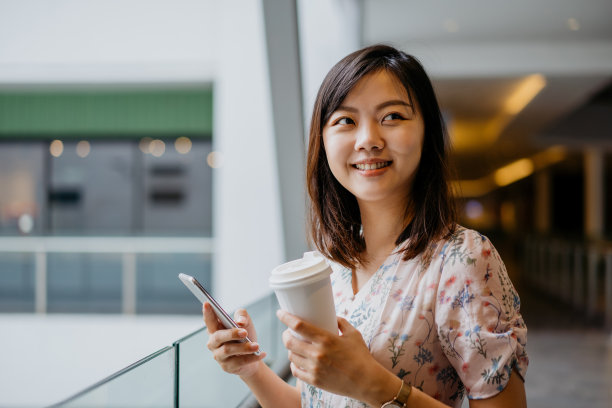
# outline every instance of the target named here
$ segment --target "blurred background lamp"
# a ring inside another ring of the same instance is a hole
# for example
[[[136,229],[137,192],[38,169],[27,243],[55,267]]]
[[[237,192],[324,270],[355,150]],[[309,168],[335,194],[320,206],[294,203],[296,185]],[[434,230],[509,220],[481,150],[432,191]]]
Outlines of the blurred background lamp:
[[[567,21],[568,26],[570,30],[574,31],[578,31],[580,29],[580,25],[576,18],[569,18]]]
[[[162,140],[156,139],[151,142],[149,146],[150,152],[153,156],[157,157],[161,157],[164,154],[165,150],[165,144]]]
[[[34,223],[33,217],[29,214],[23,214],[19,217],[18,222],[18,227],[21,232],[25,234],[29,234],[33,229]]]
[[[145,137],[141,139],[139,143],[139,149],[145,154],[151,153],[150,146],[150,145],[153,140],[153,139],[149,137]]]
[[[523,158],[507,165],[495,171],[494,178],[495,183],[499,186],[505,186],[515,182],[532,174],[534,170],[534,165],[532,160],[527,158]]]
[[[190,139],[186,137],[180,137],[175,140],[174,146],[175,144],[175,149],[178,153],[182,154],[186,154],[189,153],[192,147],[192,143]]]
[[[49,150],[51,155],[55,157],[60,157],[63,152],[64,148],[63,143],[61,140],[53,140],[50,145]]]
[[[481,203],[479,201],[475,200],[470,200],[466,203],[465,208],[465,212],[467,217],[472,220],[480,218],[483,214],[483,207]]]
[[[458,32],[459,28],[459,26],[457,22],[455,20],[451,19],[447,19],[444,23],[443,25],[447,32],[452,33]]]
[[[79,141],[76,146],[76,152],[79,157],[84,158],[88,156],[91,150],[91,147],[89,142],[84,140],[83,141]]]
[[[208,165],[212,168],[218,168],[222,166],[223,162],[223,156],[220,152],[216,152],[214,151],[209,153],[207,157],[207,161]]]

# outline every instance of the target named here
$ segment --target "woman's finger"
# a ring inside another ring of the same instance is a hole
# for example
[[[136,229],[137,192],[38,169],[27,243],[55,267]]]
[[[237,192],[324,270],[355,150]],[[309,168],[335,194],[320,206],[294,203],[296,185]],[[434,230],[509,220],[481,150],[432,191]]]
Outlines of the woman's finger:
[[[329,332],[310,323],[305,321],[294,315],[282,310],[277,310],[277,316],[281,322],[305,339],[311,341],[315,341],[331,334]]]
[[[301,355],[305,355],[312,351],[313,347],[312,343],[303,340],[295,336],[291,329],[288,329],[283,332],[281,337],[286,349],[293,352],[297,353]]]
[[[288,355],[289,360],[301,369],[305,371],[309,371],[312,370],[313,366],[313,362],[312,361],[297,353],[290,351],[289,350]]]
[[[220,363],[223,370],[227,372],[240,375],[245,366],[259,361],[266,357],[266,353],[265,352],[258,356],[253,354],[245,355],[238,355],[228,359]]]
[[[315,381],[314,380],[308,372],[304,370],[294,363],[290,363],[290,367],[292,375],[299,380],[309,384],[314,385]]]
[[[230,329],[218,330],[209,334],[208,347],[210,350],[214,350],[222,346],[224,343],[240,341],[247,337],[247,331],[242,328],[234,328]]]
[[[250,325],[252,323],[250,317],[245,309],[239,309],[235,311],[234,315],[234,319],[238,325],[242,327],[246,327]]]
[[[254,354],[253,353],[258,350],[259,346],[257,343],[245,342],[243,343],[227,342],[216,348],[213,351],[213,356],[218,362],[222,362],[228,359],[237,356]]]
[[[202,306],[204,320],[208,333],[211,334],[217,331],[217,330],[224,329],[224,327],[218,319],[215,314],[210,304],[207,302]]]

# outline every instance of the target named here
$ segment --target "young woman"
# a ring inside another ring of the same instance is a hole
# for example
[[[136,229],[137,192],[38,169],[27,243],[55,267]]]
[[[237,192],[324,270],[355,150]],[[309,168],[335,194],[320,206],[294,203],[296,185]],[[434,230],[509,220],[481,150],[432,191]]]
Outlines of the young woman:
[[[431,84],[418,60],[389,46],[377,45],[350,54],[331,69],[318,92],[311,123],[306,182],[311,202],[310,219],[312,241],[333,267],[332,280],[340,335],[334,335],[283,311],[277,312],[280,320],[304,339],[298,339],[288,330],[282,335],[298,387],[287,385],[261,361],[264,356],[250,354],[256,346],[232,341],[245,337],[256,338],[255,329],[245,309],[235,314],[243,329],[223,330],[208,305],[204,305],[204,317],[210,336],[208,347],[224,370],[241,376],[264,407],[415,407],[460,406],[464,395],[470,399],[470,407],[526,407],[523,379],[528,362],[525,350],[527,329],[519,312],[520,302],[499,256],[487,237],[456,225],[454,207],[448,184],[447,135]]]

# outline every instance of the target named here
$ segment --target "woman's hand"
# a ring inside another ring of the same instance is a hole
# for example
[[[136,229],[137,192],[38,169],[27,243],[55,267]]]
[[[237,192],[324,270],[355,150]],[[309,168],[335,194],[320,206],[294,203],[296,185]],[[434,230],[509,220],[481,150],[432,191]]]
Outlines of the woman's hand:
[[[365,402],[377,402],[381,397],[383,402],[391,399],[401,383],[399,379],[388,371],[373,358],[359,331],[343,318],[337,317],[338,324],[341,334],[337,335],[315,326],[285,311],[279,310],[277,315],[281,321],[291,329],[284,332],[282,337],[284,345],[289,351],[289,359],[291,363],[291,371],[295,377],[307,383],[336,394],[343,395]],[[303,341],[292,334],[291,330],[303,337]],[[390,383],[394,385],[389,389]],[[386,399],[390,394],[391,398]]]
[[[214,313],[209,303],[204,303],[203,308],[203,313],[204,319],[209,335],[207,346],[212,353],[214,358],[219,364],[223,370],[229,373],[238,375],[243,378],[247,378],[253,375],[259,367],[259,362],[267,355],[263,352],[258,356],[252,353],[258,350],[259,346],[256,342],[257,335],[251,319],[246,310],[240,309],[235,312],[234,319],[240,328],[225,329]],[[239,342],[248,336],[254,343],[244,342]]]

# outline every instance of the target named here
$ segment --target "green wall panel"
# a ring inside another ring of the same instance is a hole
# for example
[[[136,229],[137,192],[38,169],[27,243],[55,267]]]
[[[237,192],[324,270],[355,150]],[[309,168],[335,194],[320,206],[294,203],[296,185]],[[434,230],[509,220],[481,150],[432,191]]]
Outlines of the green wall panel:
[[[163,90],[108,90],[0,91],[0,137],[13,138],[57,136],[68,137],[99,137],[182,136],[209,138],[212,134],[212,89],[167,89]]]

